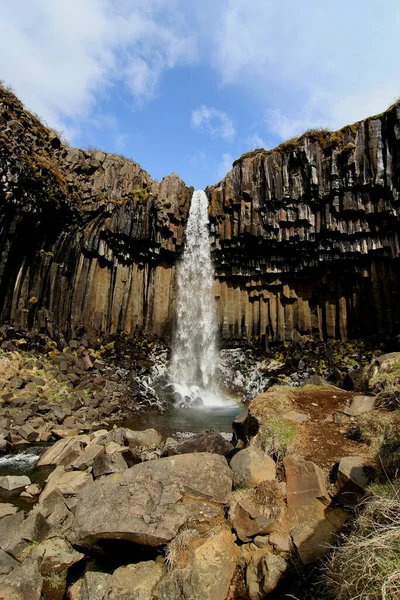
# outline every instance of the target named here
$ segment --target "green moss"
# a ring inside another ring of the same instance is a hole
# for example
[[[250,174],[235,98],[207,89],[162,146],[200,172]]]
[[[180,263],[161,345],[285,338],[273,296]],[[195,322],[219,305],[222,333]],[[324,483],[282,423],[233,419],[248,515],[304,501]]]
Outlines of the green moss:
[[[258,441],[262,449],[268,454],[281,458],[290,452],[293,447],[297,431],[297,425],[291,422],[278,416],[271,415],[264,420],[257,436]]]

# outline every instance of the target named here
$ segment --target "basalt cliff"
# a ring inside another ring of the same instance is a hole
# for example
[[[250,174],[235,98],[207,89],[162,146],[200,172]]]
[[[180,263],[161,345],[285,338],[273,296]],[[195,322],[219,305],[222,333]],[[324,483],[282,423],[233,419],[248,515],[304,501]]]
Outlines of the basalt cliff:
[[[396,103],[384,113],[335,132],[311,131],[270,151],[258,150],[242,156],[219,184],[208,188],[212,241],[216,275],[215,291],[222,337],[229,341],[267,344],[311,333],[321,338],[343,338],[400,333],[399,294],[400,105]],[[98,332],[152,333],[168,338],[174,326],[175,302],[175,266],[181,252],[192,191],[175,173],[157,183],[134,161],[99,151],[83,151],[63,145],[58,136],[29,113],[12,93],[0,88],[0,321],[71,338],[86,329]]]

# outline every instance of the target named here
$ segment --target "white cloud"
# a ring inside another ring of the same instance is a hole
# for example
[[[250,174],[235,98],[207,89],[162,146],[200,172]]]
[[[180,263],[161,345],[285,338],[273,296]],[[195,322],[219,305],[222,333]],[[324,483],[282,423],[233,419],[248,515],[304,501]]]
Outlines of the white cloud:
[[[254,149],[265,148],[267,147],[266,144],[262,138],[256,133],[250,135],[246,138],[245,143],[248,148],[252,150]]]
[[[222,156],[222,160],[220,164],[218,165],[217,174],[219,179],[221,179],[231,170],[233,161],[234,161],[234,157],[229,153],[224,153]]]
[[[213,138],[221,138],[227,141],[231,141],[235,137],[236,133],[232,119],[224,112],[208,106],[202,105],[202,106],[192,111],[191,121],[192,127],[193,127],[209,134]]]
[[[168,3],[161,0],[148,0],[144,3],[127,0],[84,0],[35,0],[14,0],[2,6],[2,32],[0,38],[0,70],[2,78],[13,87],[29,108],[48,121],[51,126],[65,128],[73,120],[75,128],[77,122],[93,116],[98,98],[110,91],[118,81],[129,88],[135,102],[140,104],[155,95],[162,73],[180,64],[189,64],[196,59],[196,37],[188,28],[177,3],[172,0]]]
[[[387,107],[399,93],[400,67],[396,52],[400,19],[400,7],[397,0],[386,0],[384,12],[375,0],[338,0],[334,3],[322,3],[318,0],[303,2],[291,0],[279,4],[271,0],[254,0],[250,4],[245,0],[227,0],[223,5],[214,30],[213,63],[224,84],[244,88],[273,112],[268,114],[267,123],[274,125],[269,131],[287,138],[309,128],[323,126],[333,129],[366,117]]]

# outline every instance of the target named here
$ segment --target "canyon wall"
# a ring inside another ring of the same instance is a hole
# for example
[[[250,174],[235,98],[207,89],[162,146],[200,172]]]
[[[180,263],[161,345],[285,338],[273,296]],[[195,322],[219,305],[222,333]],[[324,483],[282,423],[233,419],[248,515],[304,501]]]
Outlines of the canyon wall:
[[[321,130],[311,131],[270,151],[258,150],[244,155],[234,163],[232,171],[218,185],[208,188],[215,252],[219,312],[223,335],[228,339],[246,338],[265,342],[290,340],[301,334],[312,334],[322,338],[349,338],[376,334],[391,335],[400,331],[399,276],[400,138],[400,106],[398,102],[384,113],[335,132]]]
[[[301,334],[340,338],[400,332],[399,293],[400,106],[396,104],[384,113],[333,133],[324,131],[309,132],[271,151],[259,150],[240,157],[224,180],[206,190],[210,200],[211,231],[216,272],[215,292],[222,335],[227,341],[261,343],[290,340]],[[147,332],[169,337],[173,328],[175,311],[175,266],[183,247],[184,230],[193,191],[174,173],[157,183],[132,160],[98,151],[81,151],[62,144],[58,135],[29,113],[12,93],[0,87],[0,321],[46,332],[53,336],[73,337],[84,329],[107,332]]]
[[[55,132],[46,128],[10,93],[3,89],[0,94],[0,310],[2,322],[17,324],[27,329],[36,328],[51,335],[58,334],[73,337],[83,329],[107,332],[151,332],[161,336],[168,335],[174,318],[175,288],[175,263],[182,249],[184,230],[193,189],[187,187],[175,173],[159,182],[155,181],[133,161],[99,151],[82,151],[64,146]]]

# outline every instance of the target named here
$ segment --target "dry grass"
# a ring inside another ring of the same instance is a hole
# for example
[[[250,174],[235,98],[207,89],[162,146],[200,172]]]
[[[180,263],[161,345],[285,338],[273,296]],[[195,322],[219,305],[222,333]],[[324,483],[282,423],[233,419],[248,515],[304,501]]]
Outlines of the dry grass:
[[[353,530],[347,538],[344,544],[334,551],[324,569],[324,581],[329,597],[338,600],[397,600],[400,596],[400,484],[396,483],[372,488],[371,495],[361,508]]]
[[[277,460],[281,459],[292,451],[297,433],[297,428],[296,424],[278,416],[270,415],[263,423],[254,439],[256,445],[258,445],[263,451]]]
[[[396,435],[400,430],[400,413],[396,412],[381,412],[373,411],[373,412],[360,415],[357,419],[358,425],[358,430],[361,440],[372,446],[377,451],[386,440]]]
[[[167,545],[165,553],[165,562],[168,570],[171,570],[182,564],[189,549],[193,546],[193,542],[200,542],[204,537],[197,531],[193,529],[185,529],[180,533]]]
[[[241,489],[233,492],[230,505],[229,514],[229,518],[233,521],[237,505],[242,502],[247,502],[254,506],[261,515],[272,521],[279,521],[282,515],[284,503],[284,497],[279,483],[274,480],[262,482],[255,487],[250,489]]]

